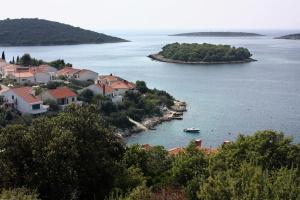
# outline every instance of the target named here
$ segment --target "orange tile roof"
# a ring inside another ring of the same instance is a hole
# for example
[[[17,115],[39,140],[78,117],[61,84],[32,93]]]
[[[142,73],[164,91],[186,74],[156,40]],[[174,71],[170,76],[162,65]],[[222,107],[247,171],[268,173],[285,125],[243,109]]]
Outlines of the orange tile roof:
[[[49,94],[53,97],[57,99],[69,97],[73,97],[77,96],[76,93],[73,92],[73,91],[66,87],[60,87],[55,89],[49,90],[48,89]]]
[[[169,150],[168,149],[168,154],[171,155],[176,155],[180,153],[185,152],[184,148],[180,147],[176,147],[174,148],[173,148]]]
[[[86,69],[82,69],[79,71],[75,73],[82,74],[88,72],[97,73],[91,70]]]
[[[122,80],[120,77],[116,76],[115,76],[111,74],[112,75],[106,75],[100,76],[100,80],[104,80],[108,82],[110,82]]]
[[[34,74],[30,72],[26,71],[21,71],[13,73],[14,76],[18,78],[18,77],[21,78],[27,78],[34,77]]]
[[[135,84],[132,83],[127,81],[117,81],[119,82],[115,82],[111,84],[111,87],[114,89],[133,89],[135,88]]]
[[[20,97],[25,101],[30,104],[37,103],[41,103],[41,99],[39,97],[35,96],[32,95],[32,88],[30,87],[21,87],[19,88],[15,88],[11,89],[14,93]]]
[[[3,69],[8,70],[15,70],[18,66],[14,64],[10,64],[5,66],[4,65]]]
[[[144,144],[143,146],[142,144],[142,148],[147,151],[151,149],[152,147],[152,146],[148,144]]]
[[[113,93],[114,90],[111,86],[99,83],[95,85],[97,86],[97,87],[103,90],[103,87],[105,87],[105,92],[108,93]]]
[[[47,73],[49,68],[50,67],[52,66],[46,65],[39,65],[41,66],[30,67],[29,70],[31,73]]]
[[[57,75],[61,75],[65,76],[68,75],[72,75],[80,71],[80,69],[76,69],[71,67],[66,67],[62,69],[57,71],[57,73],[56,71]]]

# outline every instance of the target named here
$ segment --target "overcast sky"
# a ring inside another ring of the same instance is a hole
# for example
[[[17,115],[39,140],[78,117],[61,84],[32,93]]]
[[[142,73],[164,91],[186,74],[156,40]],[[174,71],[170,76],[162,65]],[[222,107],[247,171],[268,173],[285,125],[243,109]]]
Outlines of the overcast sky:
[[[0,18],[42,18],[66,23],[85,28],[96,29],[143,29],[147,28],[152,29],[205,29],[209,30],[226,29],[300,29],[300,0],[5,0],[1,1],[1,5]]]

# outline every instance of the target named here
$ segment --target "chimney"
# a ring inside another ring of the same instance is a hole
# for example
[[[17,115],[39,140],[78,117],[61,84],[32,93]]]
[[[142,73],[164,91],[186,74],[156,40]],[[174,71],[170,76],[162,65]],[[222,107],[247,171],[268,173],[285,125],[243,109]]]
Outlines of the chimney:
[[[195,144],[197,147],[201,147],[202,145],[202,140],[200,139],[196,140],[195,139]]]
[[[104,83],[102,89],[103,87],[103,96],[105,96],[106,92],[106,85]]]

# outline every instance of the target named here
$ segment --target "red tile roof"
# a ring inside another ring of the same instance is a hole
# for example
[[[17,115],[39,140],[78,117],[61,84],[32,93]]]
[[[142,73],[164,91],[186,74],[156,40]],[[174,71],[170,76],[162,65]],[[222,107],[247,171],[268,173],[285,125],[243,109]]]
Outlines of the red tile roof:
[[[184,148],[180,147],[176,147],[174,148],[173,148],[169,150],[168,149],[168,154],[171,155],[176,155],[180,153],[185,152]]]
[[[103,90],[104,86],[105,88],[105,92],[108,93],[112,93],[114,90],[111,86],[99,83],[100,84],[96,84],[97,87]]]
[[[11,89],[14,93],[20,97],[25,101],[30,104],[37,103],[41,103],[41,99],[38,98],[40,97],[34,96],[32,95],[32,91],[33,91],[31,87],[21,87],[19,88],[15,88]]]
[[[39,65],[41,66],[31,67],[30,67],[29,71],[32,73],[46,73],[50,70],[48,69],[52,66],[46,65]]]
[[[60,87],[55,89],[49,90],[48,89],[49,94],[53,97],[57,99],[69,97],[73,97],[77,96],[76,93],[73,92],[73,91],[66,87]]]
[[[66,67],[56,72],[58,76],[59,75],[64,75],[62,76],[72,75],[80,71],[80,69],[76,69],[71,67]]]
[[[113,89],[133,89],[135,88],[135,84],[132,83],[124,80],[125,81],[120,81],[112,83],[111,86]]]
[[[123,79],[119,78],[121,77],[115,76],[111,74],[112,75],[105,75],[98,77],[101,79],[99,80],[110,82],[119,81]]]
[[[26,71],[21,71],[13,73],[14,76],[18,78],[18,77],[21,78],[27,78],[34,77],[34,74],[30,72]]]
[[[83,74],[87,72],[97,73],[91,70],[86,69],[82,69],[79,71],[75,73],[82,74]]]

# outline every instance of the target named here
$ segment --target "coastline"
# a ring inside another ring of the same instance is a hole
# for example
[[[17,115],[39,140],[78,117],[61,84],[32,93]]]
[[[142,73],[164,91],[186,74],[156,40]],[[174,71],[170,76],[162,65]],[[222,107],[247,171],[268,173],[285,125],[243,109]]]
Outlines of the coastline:
[[[123,138],[130,137],[131,135],[146,131],[153,130],[155,130],[155,127],[160,124],[164,122],[167,122],[173,120],[182,120],[183,118],[183,113],[187,111],[186,107],[186,103],[181,101],[175,100],[173,106],[169,108],[163,108],[162,111],[162,116],[157,116],[146,118],[141,122],[137,122],[130,119],[128,120],[133,121],[133,123],[137,125],[131,129],[123,131],[119,131],[117,134]]]
[[[234,64],[247,63],[257,61],[257,60],[251,58],[249,59],[238,61],[228,61],[210,62],[202,62],[204,61],[198,62],[189,62],[176,60],[164,58],[162,55],[158,54],[152,54],[148,56],[150,58],[157,61],[169,63],[184,64],[202,65],[217,64]]]

